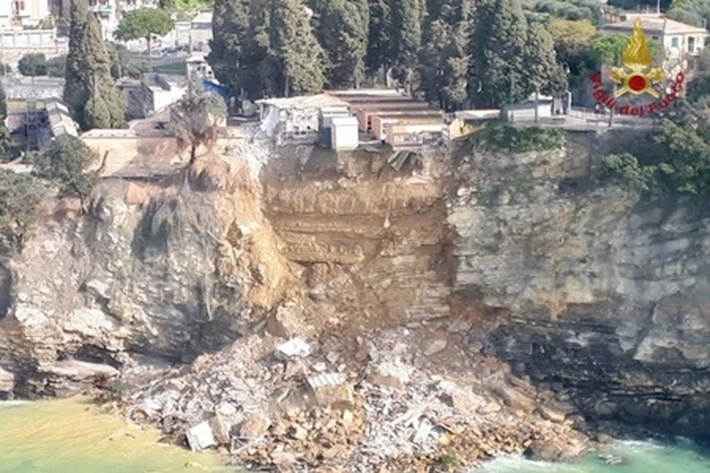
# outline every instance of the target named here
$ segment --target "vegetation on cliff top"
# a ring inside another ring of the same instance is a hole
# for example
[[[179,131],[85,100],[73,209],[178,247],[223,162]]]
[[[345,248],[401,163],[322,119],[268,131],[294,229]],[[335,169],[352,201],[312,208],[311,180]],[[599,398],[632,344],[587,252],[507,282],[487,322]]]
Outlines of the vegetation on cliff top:
[[[85,204],[85,200],[89,195],[98,181],[98,171],[88,171],[89,167],[96,162],[98,158],[97,154],[80,139],[67,135],[58,136],[52,143],[51,146],[42,152],[32,156],[31,161],[34,167],[33,174],[40,178],[45,179],[57,185],[61,195],[77,197]]]
[[[564,144],[564,134],[561,130],[554,128],[526,127],[515,127],[497,123],[489,124],[470,136],[466,141],[471,148],[480,148],[504,151],[514,153],[538,152],[551,150],[559,148]]]
[[[45,189],[41,181],[31,175],[17,173],[7,170],[0,170],[0,254],[21,251],[30,234],[30,230],[38,218],[40,204],[43,198]]]

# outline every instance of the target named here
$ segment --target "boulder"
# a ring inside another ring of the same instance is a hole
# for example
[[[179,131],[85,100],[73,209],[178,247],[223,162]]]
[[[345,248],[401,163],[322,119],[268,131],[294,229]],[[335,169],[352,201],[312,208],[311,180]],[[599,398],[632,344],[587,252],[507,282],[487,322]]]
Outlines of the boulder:
[[[14,375],[11,373],[0,368],[0,391],[9,392],[13,390],[14,386]]]
[[[298,319],[292,308],[287,306],[280,306],[266,319],[266,328],[269,333],[277,337],[288,338],[297,335],[302,329],[302,324]]]
[[[505,404],[515,410],[531,413],[535,410],[537,406],[535,402],[531,399],[510,386],[501,385],[494,388],[494,392],[498,395]]]
[[[231,445],[231,438],[230,433],[232,425],[226,417],[219,414],[217,414],[209,420],[210,427],[217,444],[227,446]]]
[[[245,439],[257,439],[264,435],[267,431],[271,424],[269,418],[265,413],[256,411],[258,412],[249,412],[245,414],[244,419],[238,428],[239,437]]]
[[[210,425],[206,420],[200,423],[195,425],[187,430],[186,435],[188,444],[193,451],[198,451],[217,445]]]
[[[535,411],[543,418],[552,422],[559,423],[564,422],[567,416],[565,412],[555,409],[551,407],[542,405],[538,405]]]

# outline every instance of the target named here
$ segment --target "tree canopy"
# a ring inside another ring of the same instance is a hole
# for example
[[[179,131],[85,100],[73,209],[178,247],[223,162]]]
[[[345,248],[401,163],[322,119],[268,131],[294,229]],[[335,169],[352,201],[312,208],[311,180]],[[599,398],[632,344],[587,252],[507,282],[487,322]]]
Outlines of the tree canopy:
[[[36,76],[43,76],[47,75],[47,59],[45,54],[41,53],[28,53],[23,55],[18,62],[18,69],[21,74],[25,76],[35,77]]]
[[[120,41],[127,41],[139,39],[145,39],[147,43],[149,53],[151,52],[152,36],[163,36],[169,33],[175,26],[170,14],[165,10],[161,8],[140,8],[126,13],[120,21],[118,26],[113,36]]]
[[[55,139],[47,149],[33,156],[30,161],[34,168],[33,172],[35,176],[42,178],[58,186],[61,195],[78,197],[83,202],[89,195],[98,180],[98,174],[94,171],[89,171],[90,167],[97,162],[99,156],[80,139],[69,135],[61,135]]]
[[[41,182],[32,175],[17,173],[7,170],[0,170],[0,253],[17,252],[21,251],[27,239],[30,235],[30,231],[34,223],[38,220],[40,205],[44,195],[45,189]]]
[[[202,147],[211,148],[216,142],[220,125],[226,119],[227,109],[224,100],[218,95],[204,91],[199,82],[193,81],[189,84],[188,91],[176,105],[171,112],[170,127],[177,137],[179,147],[183,150],[189,150],[190,155],[188,167],[193,165],[197,158],[198,149]]]

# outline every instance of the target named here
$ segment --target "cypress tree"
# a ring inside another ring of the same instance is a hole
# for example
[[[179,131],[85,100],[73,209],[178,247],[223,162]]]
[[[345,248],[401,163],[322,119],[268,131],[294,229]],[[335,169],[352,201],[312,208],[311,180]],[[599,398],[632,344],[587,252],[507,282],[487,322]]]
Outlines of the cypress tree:
[[[521,100],[530,95],[531,85],[526,79],[530,76],[524,69],[528,65],[525,59],[528,25],[522,10],[517,0],[482,0],[477,3],[472,20],[472,28],[468,48],[470,57],[469,90],[470,97],[477,107],[495,107]]]
[[[420,85],[428,100],[438,102],[441,108],[454,109],[461,107],[467,98],[467,85],[468,59],[465,48],[468,41],[469,24],[472,5],[471,0],[447,0],[440,2],[429,2],[427,17],[423,25],[419,75],[421,81]]]
[[[417,58],[421,45],[421,22],[425,15],[422,0],[393,0],[391,15],[391,33],[394,63],[394,77],[410,89],[413,81],[412,72],[417,66]]]
[[[373,74],[380,72],[386,74],[394,60],[392,42],[392,12],[387,0],[369,0],[369,15],[368,42],[366,60],[366,66],[368,73]]]
[[[229,90],[231,96],[236,97],[240,96],[244,64],[243,58],[248,39],[250,18],[250,0],[215,0],[212,26],[213,38],[210,42],[211,50],[207,58],[213,70],[218,81]]]
[[[327,80],[330,88],[357,87],[364,78],[365,70],[365,57],[367,50],[369,11],[367,0],[316,0],[312,3],[318,19],[316,33],[319,41],[326,53],[328,60]]]
[[[81,128],[87,130],[93,128],[119,128],[125,126],[125,100],[121,92],[116,89],[110,72],[111,66],[110,59],[101,36],[99,23],[93,15],[89,13],[86,0],[73,0],[70,11],[71,23],[70,28],[69,51],[67,57],[66,80],[63,98],[72,111]]]
[[[533,87],[546,94],[557,94],[564,91],[566,87],[566,78],[564,70],[557,62],[557,58],[553,39],[549,32],[539,23],[535,22],[529,26],[526,48],[525,60],[526,64],[525,69],[527,73],[528,81]]]
[[[325,82],[324,59],[324,52],[315,35],[305,5],[302,0],[274,0],[274,6],[271,16],[271,48],[278,59],[283,73],[283,94],[287,96],[317,92],[321,91]]]

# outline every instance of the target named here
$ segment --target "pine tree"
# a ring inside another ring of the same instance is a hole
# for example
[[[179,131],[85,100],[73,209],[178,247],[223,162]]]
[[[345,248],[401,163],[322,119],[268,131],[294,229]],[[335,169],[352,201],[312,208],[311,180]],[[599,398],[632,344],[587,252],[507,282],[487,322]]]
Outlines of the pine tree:
[[[210,42],[211,50],[207,58],[213,70],[218,81],[227,88],[232,97],[239,97],[242,85],[245,48],[248,40],[250,21],[250,0],[215,0],[212,26],[213,32],[213,38]]]
[[[89,13],[86,0],[73,0],[70,11],[71,21],[70,31],[69,50],[67,57],[66,80],[63,97],[82,129],[99,128],[119,128],[125,126],[125,100],[121,92],[116,89],[110,72],[111,63],[102,38],[98,22],[94,16]]]
[[[324,59],[325,54],[315,36],[306,7],[302,0],[274,0],[274,6],[271,16],[271,48],[278,59],[283,72],[283,94],[287,96],[317,92],[321,91],[325,82]]]
[[[528,80],[529,74],[525,72],[526,63],[525,59],[528,25],[522,10],[517,0],[482,0],[477,3],[472,20],[472,27],[468,49],[471,60],[468,85],[470,97],[477,107],[496,107],[521,100],[529,96],[532,87]]]
[[[341,88],[359,86],[365,75],[365,57],[367,50],[369,15],[367,0],[316,0],[311,3],[318,18],[316,35],[328,58],[328,84],[330,88]]]

